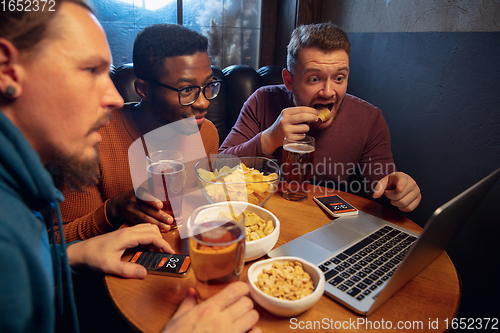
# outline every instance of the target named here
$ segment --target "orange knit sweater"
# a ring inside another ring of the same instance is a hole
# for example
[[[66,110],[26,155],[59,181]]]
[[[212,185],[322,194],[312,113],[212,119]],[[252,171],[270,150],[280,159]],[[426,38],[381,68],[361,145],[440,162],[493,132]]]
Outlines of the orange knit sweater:
[[[99,131],[102,136],[99,157],[100,161],[99,180],[96,186],[84,188],[84,192],[80,192],[66,188],[62,189],[65,199],[60,205],[66,242],[86,239],[118,229],[120,225],[116,226],[111,224],[106,217],[106,203],[110,198],[134,188],[130,174],[128,152],[130,145],[142,135],[132,120],[131,108],[132,104],[127,104],[122,109],[113,111],[113,117],[111,123]],[[217,130],[212,122],[205,120],[201,128],[200,132],[204,147],[207,155],[217,154],[219,140]],[[57,233],[60,242],[59,231]]]

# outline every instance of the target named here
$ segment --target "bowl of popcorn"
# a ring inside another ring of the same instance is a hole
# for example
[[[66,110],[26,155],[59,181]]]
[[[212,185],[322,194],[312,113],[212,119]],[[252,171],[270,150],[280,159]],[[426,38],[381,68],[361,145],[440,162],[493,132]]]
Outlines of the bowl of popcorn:
[[[245,224],[245,261],[248,262],[259,258],[267,254],[274,246],[278,239],[280,231],[280,222],[274,214],[267,210],[259,206],[244,202],[231,202],[232,208],[243,213]],[[226,209],[219,212],[219,216],[227,217],[231,217],[231,212]],[[227,207],[228,204],[219,203],[214,205],[226,205],[220,207]]]
[[[292,317],[301,314],[310,308],[323,296],[325,279],[323,274],[318,267],[307,261],[297,257],[278,257],[257,262],[250,266],[247,273],[247,279],[250,289],[250,294],[253,300],[272,314],[284,317]]]
[[[275,192],[277,189],[281,174],[278,164],[272,160],[264,157],[238,157],[222,154],[203,159],[198,162],[195,167],[195,171],[199,185],[204,195],[210,203],[230,201],[237,201],[248,202],[259,206],[263,206]]]

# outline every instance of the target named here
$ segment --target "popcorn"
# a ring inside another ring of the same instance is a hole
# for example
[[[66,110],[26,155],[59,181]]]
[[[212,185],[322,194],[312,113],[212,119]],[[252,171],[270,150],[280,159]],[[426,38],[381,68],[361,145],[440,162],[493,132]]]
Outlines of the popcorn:
[[[302,263],[298,262],[285,261],[284,263],[277,263],[275,262],[270,270],[265,269],[258,275],[256,283],[254,282],[255,286],[267,295],[281,299],[290,300],[297,300],[309,295],[314,291],[314,284],[309,274],[303,270]]]
[[[246,241],[252,241],[260,239],[269,235],[274,231],[274,225],[271,219],[267,222],[263,219],[256,213],[245,210],[243,213],[245,217],[246,235]],[[219,217],[231,218],[231,212],[220,212]],[[240,215],[236,219],[241,220]]]

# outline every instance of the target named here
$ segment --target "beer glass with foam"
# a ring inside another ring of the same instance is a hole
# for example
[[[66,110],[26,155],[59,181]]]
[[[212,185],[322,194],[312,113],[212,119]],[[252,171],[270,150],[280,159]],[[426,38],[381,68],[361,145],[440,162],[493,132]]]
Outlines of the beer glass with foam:
[[[282,163],[282,172],[285,181],[283,185],[282,195],[285,199],[293,201],[302,201],[306,199],[308,194],[308,188],[309,179],[311,175],[314,163],[315,149],[315,138],[306,135],[303,139],[297,140],[285,137],[283,146]]]

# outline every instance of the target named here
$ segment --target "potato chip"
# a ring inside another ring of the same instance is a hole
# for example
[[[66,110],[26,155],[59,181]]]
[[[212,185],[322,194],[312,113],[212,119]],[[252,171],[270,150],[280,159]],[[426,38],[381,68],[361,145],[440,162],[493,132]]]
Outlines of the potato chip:
[[[324,122],[331,118],[331,113],[329,109],[324,106],[321,106],[317,108],[319,111],[319,113],[318,118],[323,122]]]
[[[278,178],[277,173],[272,173],[266,176],[258,170],[248,167],[243,162],[232,168],[225,166],[219,169],[215,169],[213,173],[202,168],[198,168],[198,173],[203,180],[212,183],[204,185],[207,194],[214,202],[229,201],[244,201],[258,205],[275,191],[275,184],[269,182]]]
[[[199,169],[198,170],[199,174],[202,179],[206,181],[211,182],[213,181],[213,177],[214,175],[213,173],[208,171],[201,168]]]

